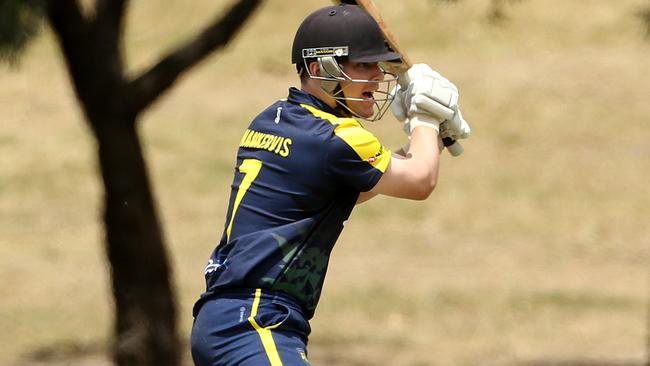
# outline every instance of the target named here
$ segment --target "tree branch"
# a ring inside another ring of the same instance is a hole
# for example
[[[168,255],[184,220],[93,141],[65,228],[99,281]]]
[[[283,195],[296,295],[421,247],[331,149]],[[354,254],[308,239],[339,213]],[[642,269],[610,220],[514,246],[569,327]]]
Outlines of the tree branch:
[[[153,67],[129,83],[130,97],[133,112],[138,113],[142,111],[173,85],[179,76],[201,61],[214,51],[226,45],[237,32],[262,1],[260,0],[240,0],[226,14],[202,31],[195,39],[164,57]]]
[[[61,40],[69,39],[84,33],[87,27],[87,23],[82,14],[79,5],[76,0],[49,0],[47,3],[47,12],[49,21]]]
[[[109,24],[113,31],[117,34],[121,33],[122,22],[127,4],[128,0],[97,0],[96,5],[96,22],[105,23]]]
[[[68,70],[74,85],[75,91],[89,123],[96,129],[98,121],[110,120],[104,115],[115,113],[131,113],[130,105],[118,106],[121,100],[127,98],[119,45],[119,28],[114,28],[111,24],[86,19],[82,13],[78,0],[48,0],[47,5],[48,18],[60,42]],[[115,4],[122,3],[126,0],[115,0]],[[123,122],[133,120],[122,118]]]

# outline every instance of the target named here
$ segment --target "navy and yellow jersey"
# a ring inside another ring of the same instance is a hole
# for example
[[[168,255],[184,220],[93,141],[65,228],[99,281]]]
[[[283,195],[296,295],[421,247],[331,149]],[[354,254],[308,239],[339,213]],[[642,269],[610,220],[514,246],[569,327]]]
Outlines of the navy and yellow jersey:
[[[363,128],[356,119],[337,117],[336,111],[308,93],[291,87],[288,99],[276,102],[256,117],[241,138],[223,235],[205,270],[207,289],[202,299],[221,292],[245,288],[260,288],[286,294],[300,305],[308,318],[312,317],[320,295],[331,251],[361,192],[370,190],[378,181],[390,163],[391,154],[372,133]]]

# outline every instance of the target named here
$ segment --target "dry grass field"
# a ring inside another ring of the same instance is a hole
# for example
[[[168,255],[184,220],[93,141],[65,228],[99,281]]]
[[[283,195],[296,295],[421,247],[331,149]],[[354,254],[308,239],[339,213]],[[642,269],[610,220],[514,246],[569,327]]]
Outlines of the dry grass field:
[[[593,365],[640,365],[647,356],[650,244],[650,43],[639,13],[650,6],[647,0],[527,0],[502,2],[505,18],[498,24],[489,22],[490,1],[376,0],[392,28],[414,60],[429,63],[460,86],[462,110],[474,129],[464,155],[455,159],[444,153],[439,187],[426,202],[412,202],[380,197],[358,207],[335,249],[321,303],[313,321],[310,354],[313,365]],[[107,266],[102,247],[101,204],[94,143],[79,111],[52,36],[47,29],[27,51],[18,69],[0,66],[0,340],[0,365],[106,365],[105,350],[111,334],[112,309]],[[141,118],[141,131],[173,265],[183,339],[189,337],[192,304],[203,288],[202,269],[222,230],[236,146],[253,114],[284,94],[296,80],[288,60],[292,37],[303,16],[326,1],[268,1],[234,43],[193,71]],[[131,72],[139,72],[171,46],[187,38],[229,2],[225,1],[191,0],[133,2],[128,18],[126,53]],[[388,145],[400,145],[404,139],[396,122],[391,117],[367,126]]]

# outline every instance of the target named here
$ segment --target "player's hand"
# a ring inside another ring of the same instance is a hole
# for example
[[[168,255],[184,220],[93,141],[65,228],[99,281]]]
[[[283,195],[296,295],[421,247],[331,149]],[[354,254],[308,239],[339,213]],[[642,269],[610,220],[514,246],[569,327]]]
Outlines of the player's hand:
[[[405,76],[409,81],[408,89],[404,90],[399,84],[391,91],[391,95],[394,99],[390,106],[392,112],[398,121],[405,121],[409,116],[409,114],[433,114],[437,119],[446,120],[452,118],[455,112],[451,109],[458,104],[458,91],[455,85],[425,64],[414,64],[407,72]]]
[[[468,138],[471,132],[469,125],[463,118],[459,108],[459,94],[458,89],[455,85],[425,64],[417,64],[408,69],[408,75],[411,80],[409,87],[404,94],[404,105],[409,107],[407,114],[412,113],[427,113],[439,119],[443,119],[440,129],[440,133],[443,138],[449,137],[455,140]]]
[[[408,107],[407,114],[428,114],[441,121],[451,120],[456,113],[458,104],[459,95],[457,87],[455,85],[425,64],[415,64],[408,71],[408,75],[410,82],[408,87],[404,94],[404,105]]]
[[[435,114],[432,114],[422,109],[414,108],[410,106],[414,99],[409,96],[408,92],[411,86],[404,92],[398,84],[391,92],[394,101],[390,104],[391,111],[397,120],[403,123],[403,129],[407,136],[410,136],[413,129],[418,126],[424,126],[434,128],[438,133],[440,123],[444,120]]]
[[[425,125],[431,127],[438,128],[440,137],[456,140],[468,138],[471,132],[469,125],[464,119],[459,109],[459,92],[455,85],[425,64],[416,64],[411,67],[406,75],[410,80],[408,88],[404,91],[398,84],[391,93],[394,99],[390,109],[398,121],[402,122],[405,133],[409,136],[415,125]],[[411,118],[415,117],[416,123],[411,124]],[[427,124],[422,124],[423,120]]]

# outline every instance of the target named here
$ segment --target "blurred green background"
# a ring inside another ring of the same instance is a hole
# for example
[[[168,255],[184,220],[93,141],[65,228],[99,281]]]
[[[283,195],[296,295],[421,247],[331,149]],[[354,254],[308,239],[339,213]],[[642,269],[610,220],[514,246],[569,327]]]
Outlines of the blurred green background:
[[[606,0],[572,1],[548,0],[493,1],[375,0],[393,31],[413,61],[428,63],[459,86],[463,113],[473,130],[464,155],[454,159],[444,152],[438,188],[425,203],[379,197],[357,208],[335,248],[322,299],[312,325],[309,356],[314,365],[503,365],[587,359],[594,364],[639,363],[646,357],[650,252],[650,41],[641,14],[650,7],[647,0]],[[52,35],[47,28],[23,56],[18,68],[0,67],[0,320],[0,364],[101,365],[112,327],[112,300],[102,242],[100,185],[93,141],[81,115]],[[143,116],[140,127],[173,265],[183,339],[189,337],[192,304],[203,288],[202,268],[221,234],[237,144],[251,118],[298,82],[288,57],[293,36],[303,17],[327,1],[268,1],[227,49],[202,63]],[[125,47],[129,69],[134,75],[210,21],[229,1],[133,1],[128,13]],[[380,122],[366,124],[387,146],[400,146],[406,139],[390,115]]]

